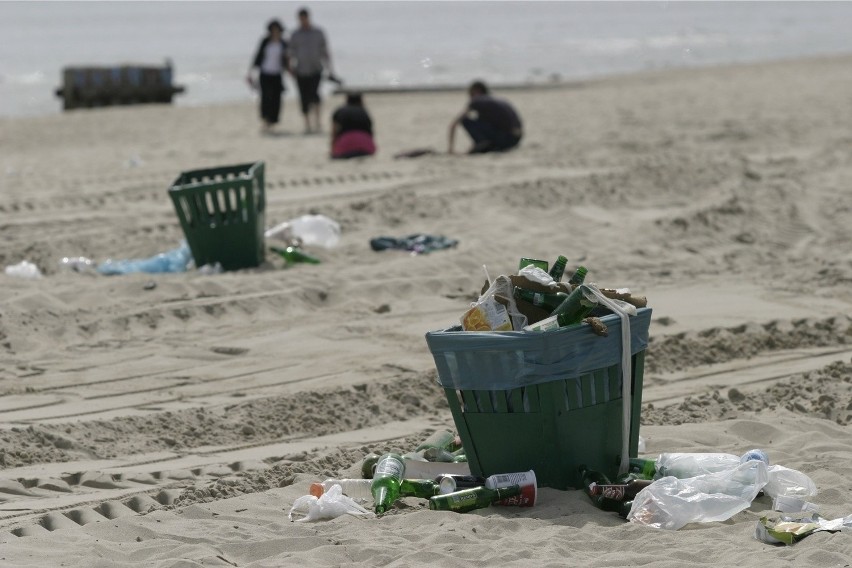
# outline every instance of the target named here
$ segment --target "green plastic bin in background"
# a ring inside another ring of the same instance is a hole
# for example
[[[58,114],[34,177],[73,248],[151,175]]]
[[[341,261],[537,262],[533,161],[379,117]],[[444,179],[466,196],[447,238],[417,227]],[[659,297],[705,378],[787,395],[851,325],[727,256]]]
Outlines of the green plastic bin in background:
[[[197,267],[219,262],[225,271],[258,266],[264,261],[265,202],[264,161],[251,163],[182,172],[168,190]]]
[[[622,415],[621,320],[613,314],[601,318],[610,329],[607,337],[595,336],[587,324],[541,333],[514,332],[463,332],[460,327],[427,333],[426,338],[436,364],[439,382],[444,389],[472,474],[480,476],[534,470],[539,486],[565,489],[582,485],[577,471],[581,464],[614,477],[618,472],[622,449]],[[645,352],[652,309],[642,308],[630,320],[632,363],[629,456],[637,456]]]

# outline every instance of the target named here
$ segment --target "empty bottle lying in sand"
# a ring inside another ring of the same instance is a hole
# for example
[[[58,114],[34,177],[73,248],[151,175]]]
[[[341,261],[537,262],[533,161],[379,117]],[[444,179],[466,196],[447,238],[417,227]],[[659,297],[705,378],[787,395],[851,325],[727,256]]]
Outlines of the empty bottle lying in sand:
[[[317,258],[304,252],[300,248],[293,246],[288,246],[285,248],[274,247],[274,246],[269,249],[280,255],[286,262],[286,266],[300,263],[319,264],[321,261]]]
[[[613,485],[607,477],[603,474],[593,470],[588,470],[584,465],[579,468],[584,492],[589,496],[595,506],[601,510],[619,513],[621,517],[626,518],[631,508],[633,501],[633,497],[626,498],[626,490],[624,499],[615,499],[604,495],[602,491],[599,491],[594,488],[605,486],[611,487]],[[647,485],[652,481],[646,480]],[[636,491],[637,494],[641,488]]]
[[[450,430],[442,429],[436,431],[429,436],[415,448],[415,452],[420,452],[431,448],[435,448],[451,452],[456,450],[461,444],[457,436]]]
[[[502,500],[519,496],[521,492],[521,486],[515,485],[507,488],[491,489],[480,487],[465,489],[444,495],[433,496],[429,500],[429,508],[433,510],[447,510],[461,513],[487,507]]]
[[[373,479],[327,479],[321,482],[312,483],[309,490],[310,494],[318,497],[330,490],[333,485],[341,485],[343,494],[357,501],[366,502],[373,500],[372,487]],[[401,479],[399,486],[399,497],[414,497],[427,499],[432,496],[440,494],[441,484],[434,480],[418,479]]]

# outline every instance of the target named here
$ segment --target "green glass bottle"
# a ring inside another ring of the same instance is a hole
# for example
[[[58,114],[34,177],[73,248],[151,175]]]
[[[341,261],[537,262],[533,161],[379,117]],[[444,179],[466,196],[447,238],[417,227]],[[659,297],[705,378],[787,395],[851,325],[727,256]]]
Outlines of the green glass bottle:
[[[429,508],[433,510],[448,510],[461,513],[487,507],[497,501],[520,495],[522,490],[518,484],[508,487],[491,490],[485,487],[478,487],[466,489],[447,494],[434,496],[429,499]]]
[[[450,451],[454,444],[456,436],[452,431],[444,429],[434,432],[416,447],[415,452],[418,452],[432,448]]]
[[[596,304],[587,300],[583,293],[587,286],[581,285],[573,289],[571,293],[550,315],[557,315],[557,320],[560,328],[579,323],[593,310]]]
[[[534,259],[530,258],[522,257],[519,263],[519,271],[525,267],[529,265],[533,265],[545,271],[549,270],[548,269],[548,262],[544,260]]]
[[[400,484],[400,496],[405,497],[414,497],[427,499],[440,493],[441,485],[433,480],[425,479],[403,479]]]
[[[569,295],[563,292],[550,293],[541,293],[519,287],[515,287],[515,297],[526,301],[534,305],[551,312],[556,309],[559,305],[567,299]]]
[[[655,460],[639,458],[631,458],[629,461],[628,472],[637,474],[638,478],[645,479],[653,479],[656,472],[656,464]]]
[[[629,501],[622,502],[621,506],[618,512],[619,516],[626,519],[632,507],[633,499]]]
[[[375,512],[380,514],[386,511],[400,497],[400,486],[405,473],[405,464],[403,459],[399,454],[387,453],[380,458],[377,463],[371,486],[371,492],[374,498]]]
[[[370,453],[365,456],[362,462],[361,470],[362,478],[371,480],[374,476],[376,465],[380,457],[379,455],[374,453]]]
[[[456,456],[452,453],[444,449],[432,447],[422,452],[423,457],[430,462],[440,462],[449,463],[453,462]]]
[[[562,278],[567,264],[568,259],[564,256],[560,255],[554,263],[549,272],[550,276],[552,277],[555,282],[560,282]]]
[[[584,282],[587,273],[587,269],[583,266],[579,266],[569,280],[569,284],[574,286],[578,286]]]
[[[321,261],[317,258],[306,253],[297,247],[289,246],[283,249],[275,246],[269,248],[286,260],[287,265],[298,263],[302,263],[319,264]]]

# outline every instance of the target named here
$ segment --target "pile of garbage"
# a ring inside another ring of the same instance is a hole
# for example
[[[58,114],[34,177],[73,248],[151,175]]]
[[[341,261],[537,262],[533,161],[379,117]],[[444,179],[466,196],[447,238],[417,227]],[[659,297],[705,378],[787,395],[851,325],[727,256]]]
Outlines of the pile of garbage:
[[[491,281],[485,266],[486,282],[478,299],[460,318],[463,331],[517,331],[540,332],[569,327],[584,322],[590,324],[594,332],[600,335],[607,335],[607,329],[597,316],[605,313],[620,312],[635,316],[637,308],[647,307],[647,299],[643,296],[633,295],[629,289],[600,288],[586,281],[588,270],[583,266],[578,266],[568,280],[562,281],[568,260],[565,256],[559,256],[548,271],[548,261],[521,257],[518,273],[514,275],[502,275]]]
[[[421,443],[414,451],[400,455],[396,453],[368,454],[361,463],[362,479],[329,479],[311,484],[310,494],[297,499],[289,514],[290,520],[303,522],[331,518],[345,514],[360,516],[373,516],[365,506],[371,506],[375,514],[382,514],[388,511],[398,499],[405,497],[414,497],[428,500],[428,507],[433,510],[444,510],[462,513],[490,506],[510,506],[533,507],[537,497],[537,486],[534,472],[530,471],[480,477],[471,475],[459,437],[450,430],[438,430]]]

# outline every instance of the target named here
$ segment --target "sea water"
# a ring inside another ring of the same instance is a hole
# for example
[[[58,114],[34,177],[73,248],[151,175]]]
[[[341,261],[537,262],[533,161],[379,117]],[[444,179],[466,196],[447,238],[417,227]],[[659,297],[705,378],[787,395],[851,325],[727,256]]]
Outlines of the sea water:
[[[852,2],[414,2],[247,2],[174,1],[170,2],[24,2],[0,2],[0,117],[61,113],[61,100],[53,93],[61,84],[61,69],[67,66],[136,64],[161,65],[169,58],[174,66],[175,83],[188,89],[174,99],[176,105],[202,105],[255,100],[244,79],[251,60],[269,18],[281,18],[290,33],[296,26],[296,12],[303,4],[311,10],[314,22],[327,32],[336,72],[352,87],[397,87],[463,85],[478,77],[494,84],[584,79],[643,70],[751,62],[852,52]],[[296,91],[288,79],[290,97]]]

